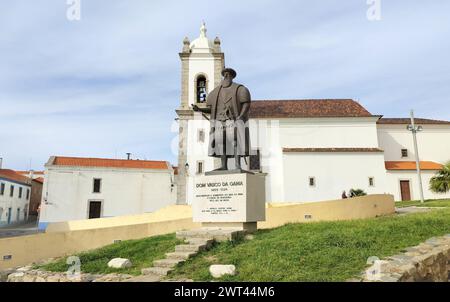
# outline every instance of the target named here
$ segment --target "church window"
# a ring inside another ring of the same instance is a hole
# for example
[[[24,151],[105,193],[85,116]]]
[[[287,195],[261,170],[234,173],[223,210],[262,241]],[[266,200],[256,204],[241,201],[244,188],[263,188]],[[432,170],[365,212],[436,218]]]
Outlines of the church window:
[[[205,133],[204,129],[199,129],[198,132],[198,142],[199,142],[203,143],[205,140]]]
[[[369,185],[370,187],[374,187],[374,177],[369,177]]]
[[[207,84],[206,77],[202,75],[201,75],[197,77],[196,83],[196,87],[197,99],[196,99],[198,103],[202,103],[206,102],[207,90]]]
[[[309,185],[310,187],[314,187],[316,183],[315,182],[315,177],[309,177]]]
[[[401,156],[404,157],[408,157],[408,150],[406,149],[401,149]]]
[[[93,193],[100,193],[101,191],[101,179],[95,178],[94,177],[93,184]]]
[[[204,162],[202,161],[197,161],[197,169],[196,173],[198,174],[202,174],[203,172],[204,166]]]

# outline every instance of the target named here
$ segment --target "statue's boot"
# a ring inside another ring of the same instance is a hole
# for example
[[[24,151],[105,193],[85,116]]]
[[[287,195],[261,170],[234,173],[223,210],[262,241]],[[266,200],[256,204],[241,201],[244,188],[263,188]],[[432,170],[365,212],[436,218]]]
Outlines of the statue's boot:
[[[212,171],[222,171],[226,170],[224,171],[228,170],[227,161],[228,160],[226,156],[224,157],[223,155],[221,158],[222,166],[219,168]]]

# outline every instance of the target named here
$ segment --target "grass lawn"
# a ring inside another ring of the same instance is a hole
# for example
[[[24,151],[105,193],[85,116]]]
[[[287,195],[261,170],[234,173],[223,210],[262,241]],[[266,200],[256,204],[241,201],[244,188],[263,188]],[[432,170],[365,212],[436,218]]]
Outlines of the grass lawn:
[[[151,267],[154,260],[165,258],[165,253],[174,251],[175,245],[180,244],[180,240],[176,239],[175,234],[168,234],[170,235],[157,236],[139,240],[131,240],[113,244],[93,251],[78,254],[81,262],[81,271],[87,273],[103,274],[112,273],[121,273],[126,274],[139,275],[142,268]],[[38,268],[50,271],[63,272],[67,271],[69,265],[66,264],[66,256],[52,263],[36,267]],[[107,264],[110,260],[117,257],[130,259],[133,265],[130,269],[113,269],[108,267]]]
[[[242,241],[234,244],[228,242],[218,244],[211,250],[200,254],[179,266],[168,278],[185,277],[200,281],[212,280],[207,268],[212,264],[235,264],[237,269],[237,276],[223,277],[222,281],[343,281],[353,277],[364,270],[368,257],[375,256],[381,258],[396,254],[407,247],[416,245],[431,237],[450,233],[450,209],[443,209],[430,212],[413,214],[401,216],[393,216],[362,220],[335,222],[323,222],[303,224],[292,224],[269,230],[261,230],[256,233],[253,240]]]
[[[420,200],[396,202],[395,206],[400,208],[403,207],[415,206],[420,207],[450,207],[450,199],[434,199],[432,200],[427,200],[422,204]]]

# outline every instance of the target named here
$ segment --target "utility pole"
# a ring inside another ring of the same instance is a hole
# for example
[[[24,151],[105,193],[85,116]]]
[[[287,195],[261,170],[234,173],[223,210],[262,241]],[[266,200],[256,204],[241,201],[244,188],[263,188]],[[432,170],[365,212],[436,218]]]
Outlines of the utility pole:
[[[422,126],[416,126],[415,123],[414,116],[414,112],[412,109],[410,115],[411,117],[411,124],[407,126],[407,130],[411,131],[412,133],[414,145],[415,155],[416,164],[416,168],[419,185],[419,189],[421,201],[421,203],[424,203],[423,187],[421,173],[419,156],[418,149],[416,133],[419,132],[423,130]]]

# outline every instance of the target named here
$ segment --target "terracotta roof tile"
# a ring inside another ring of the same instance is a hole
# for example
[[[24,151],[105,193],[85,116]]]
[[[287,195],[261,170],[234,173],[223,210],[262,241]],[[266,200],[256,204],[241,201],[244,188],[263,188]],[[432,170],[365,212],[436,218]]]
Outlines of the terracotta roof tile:
[[[337,152],[359,152],[357,153],[366,152],[382,152],[384,151],[378,148],[283,148],[283,152],[286,153],[301,153],[322,152],[326,153]]]
[[[381,124],[402,124],[406,125],[411,124],[411,122],[410,118],[382,118],[376,123]],[[441,124],[450,125],[450,121],[436,120],[431,119],[415,118],[415,123],[418,124]]]
[[[38,182],[42,184],[44,183],[44,178],[43,177],[39,177],[33,180],[37,182]]]
[[[300,118],[323,117],[370,117],[373,115],[357,102],[351,99],[307,99],[303,100],[264,100],[252,102],[250,110],[250,118]]]
[[[385,164],[386,170],[416,170],[416,162],[414,161],[386,161]],[[420,168],[423,170],[438,170],[442,169],[443,165],[441,164],[429,161],[420,161]]]
[[[29,175],[30,171],[15,171],[16,173],[24,175]],[[44,173],[44,171],[33,171],[33,174],[36,175],[43,175]]]
[[[31,180],[27,177],[21,175],[15,171],[14,170],[6,169],[0,169],[0,178],[5,178],[5,179],[17,182],[24,184],[29,185],[30,181]]]
[[[150,169],[168,170],[169,167],[167,161],[159,161],[137,160],[108,159],[96,158],[89,158],[67,157],[62,157],[56,156],[53,162],[53,165],[60,166],[88,167],[97,167],[120,168]]]

